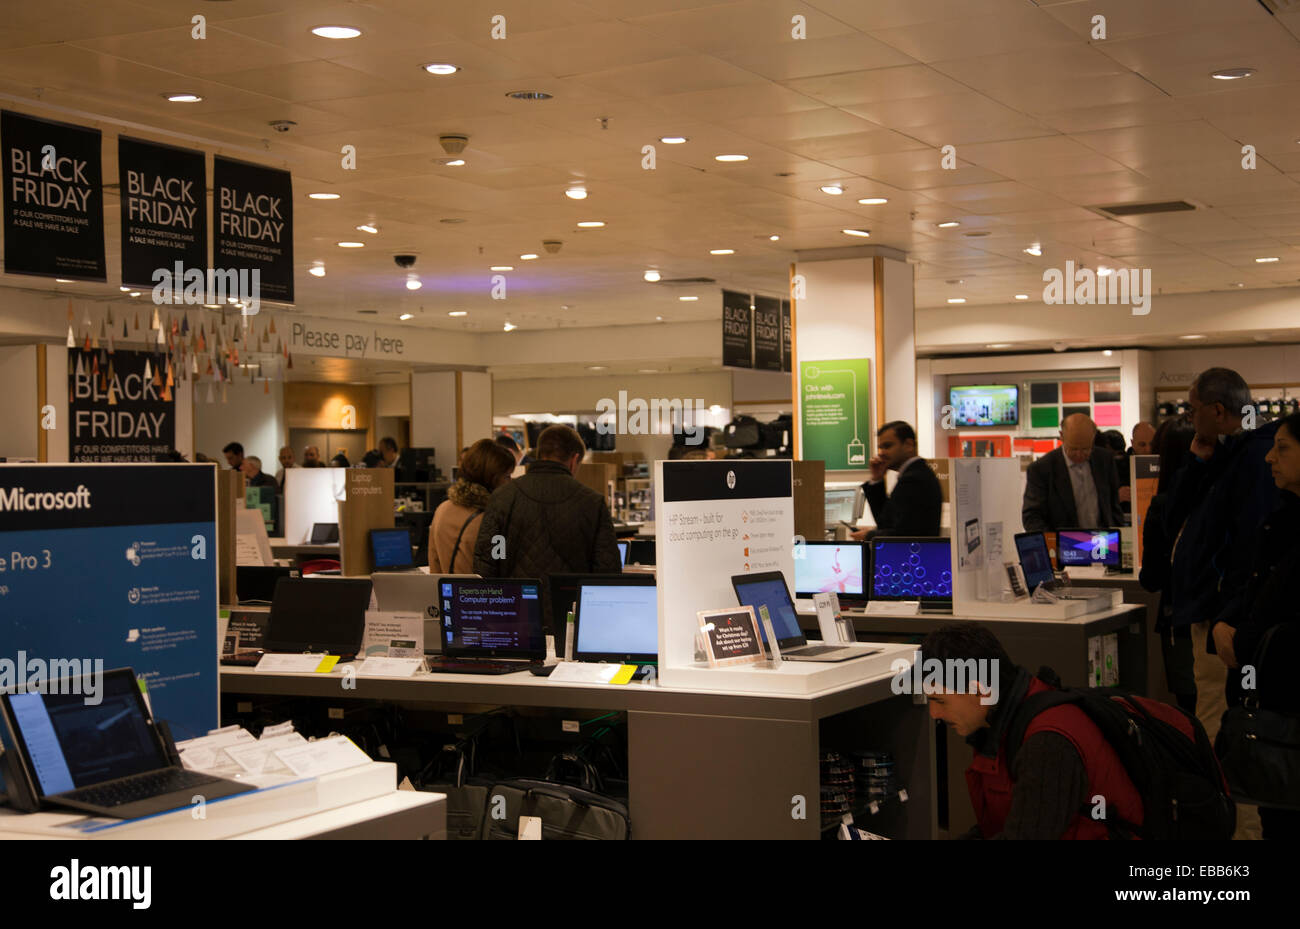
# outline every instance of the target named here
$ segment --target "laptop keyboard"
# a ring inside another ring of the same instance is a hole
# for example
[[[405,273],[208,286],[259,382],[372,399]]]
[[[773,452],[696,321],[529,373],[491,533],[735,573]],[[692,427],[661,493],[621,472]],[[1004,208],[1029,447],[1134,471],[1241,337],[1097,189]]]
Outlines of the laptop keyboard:
[[[129,777],[103,784],[90,786],[61,794],[65,799],[106,808],[111,808],[169,793],[191,789],[212,783],[221,782],[222,778],[182,768],[166,768]]]
[[[815,656],[833,652],[838,652],[843,650],[843,646],[807,646],[791,650],[789,654],[801,656]]]
[[[480,672],[485,673],[498,671],[503,672],[527,670],[529,664],[521,662],[478,660],[444,659],[434,660],[430,657],[427,661],[431,672],[466,672],[471,673]]]

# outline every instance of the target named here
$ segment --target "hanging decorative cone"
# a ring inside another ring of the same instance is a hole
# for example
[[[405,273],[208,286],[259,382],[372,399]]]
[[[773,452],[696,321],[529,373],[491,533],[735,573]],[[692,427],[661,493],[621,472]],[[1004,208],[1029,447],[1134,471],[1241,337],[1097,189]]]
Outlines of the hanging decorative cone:
[[[213,365],[211,359],[209,358],[206,369],[206,375],[211,376],[213,375],[214,371]]]
[[[97,354],[92,357],[91,371],[93,375],[98,375],[100,371],[99,359]]]
[[[125,340],[129,339],[129,334],[127,322],[125,317],[123,321],[123,325],[122,338]]]
[[[161,372],[158,365],[155,365],[153,371],[153,377],[152,382],[154,387],[159,388],[163,387]]]
[[[286,362],[288,370],[293,368],[292,355],[286,352]]]
[[[139,315],[138,311],[137,311],[134,318],[134,330],[139,331],[140,328]]]
[[[171,392],[171,388],[165,386],[162,391],[161,395],[161,399],[165,402],[171,402],[172,398]]]
[[[117,405],[117,399],[115,387],[110,386],[108,390],[108,400],[107,402],[109,406],[113,406]]]
[[[102,348],[99,352],[98,359],[101,365],[106,366],[108,362],[108,357],[106,352]]]
[[[91,341],[88,334],[84,337],[83,350],[89,352],[91,349]]]
[[[151,367],[150,362],[148,358],[146,358],[144,372],[142,377],[146,380],[150,380],[152,376],[151,371]]]
[[[99,339],[97,336],[91,340],[91,346],[92,350],[99,351]]]
[[[83,379],[86,375],[86,371],[84,365],[84,356],[78,354],[76,365],[76,376]]]
[[[159,329],[157,332],[157,343],[160,345],[166,345],[166,339],[163,330]]]
[[[202,352],[206,350],[207,345],[205,336],[201,328],[197,340],[197,351]]]
[[[114,320],[112,310],[110,306],[107,310],[106,319],[106,323],[110,326],[114,325]]]
[[[264,394],[270,394],[270,382],[269,378],[264,380]]]
[[[283,343],[281,339],[277,337],[276,349],[275,350],[277,354],[284,354],[284,347]]]
[[[107,343],[107,353],[111,356],[115,351],[115,346],[114,341],[111,335],[110,336]]]
[[[221,390],[221,399],[223,404],[227,403],[228,399],[228,386],[226,382],[223,382]]]
[[[70,325],[68,328],[66,344],[68,348],[76,348],[76,343],[75,336],[72,328]]]
[[[194,375],[198,375],[199,372],[197,355],[191,355],[189,372]]]
[[[215,393],[214,382],[210,381],[208,382],[207,397],[207,401],[210,405],[215,402]]]
[[[154,307],[150,329],[160,329],[161,325],[158,311],[156,306]]]
[[[114,367],[111,361],[110,361],[107,368],[107,376],[110,381],[115,381],[116,377]]]
[[[170,359],[167,366],[165,386],[169,389],[175,385],[175,381],[173,369]]]
[[[101,327],[99,335],[100,338],[105,338],[107,335],[107,321],[101,321]]]
[[[185,313],[182,319],[181,326],[181,335],[189,335],[190,331],[190,327],[188,321],[188,313]]]
[[[100,375],[99,380],[99,392],[102,393],[106,392],[109,388],[107,380],[103,375]]]
[[[88,310],[87,310],[85,314],[83,326],[88,330],[92,327],[92,322]]]
[[[75,402],[74,395],[74,390],[70,385],[69,390],[69,403],[72,404]]]

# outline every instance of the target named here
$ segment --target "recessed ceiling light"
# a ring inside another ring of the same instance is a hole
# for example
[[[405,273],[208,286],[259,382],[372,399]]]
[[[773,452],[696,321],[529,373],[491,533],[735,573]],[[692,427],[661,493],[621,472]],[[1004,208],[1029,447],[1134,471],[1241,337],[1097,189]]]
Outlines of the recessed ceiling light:
[[[444,166],[454,167],[466,165],[466,161],[461,158],[454,158],[441,161],[438,162]]]
[[[313,265],[309,270],[309,274],[318,277],[324,277],[326,274],[326,270],[323,262],[318,261],[313,263]]]
[[[172,93],[163,95],[169,102],[182,103],[192,103],[201,102],[203,98],[199,95],[191,93]]]
[[[577,223],[579,228],[600,228],[605,226],[604,221],[585,221]]]
[[[310,199],[319,200],[335,200],[339,199],[341,195],[337,193],[327,192],[313,192],[308,195]]]
[[[843,186],[836,184],[832,184],[830,185],[824,185],[820,187],[821,192],[836,196],[841,195],[845,192]]]
[[[55,278],[56,283],[71,283],[74,282],[70,279]]]
[[[312,28],[311,33],[320,37],[331,39],[346,39],[358,37],[362,34],[360,30],[354,27],[333,25],[325,25]]]
[[[1280,259],[1277,257],[1258,257],[1254,259],[1256,263],[1267,263],[1278,262]]]
[[[1109,349],[1105,349],[1102,353],[1104,357],[1113,357],[1113,350]]]
[[[578,200],[587,199],[588,193],[584,186],[575,186],[567,189],[566,188],[565,195],[571,199]]]
[[[364,247],[364,243],[352,241],[343,241],[337,243],[338,247],[345,248],[360,248]]]
[[[657,282],[660,280],[661,276],[659,271],[654,269],[649,269],[644,272],[643,277],[646,282]]]
[[[1242,288],[1246,285],[1242,282],[1235,282],[1235,283],[1231,285],[1238,288]]]
[[[986,347],[990,349],[1001,349],[1010,348],[1012,345],[1012,343],[989,343]]]
[[[414,318],[414,314],[408,313],[404,313],[398,316],[400,321],[406,321],[410,320]]]
[[[518,327],[508,321],[506,321],[503,326],[504,331],[508,332],[512,331]]]
[[[938,228],[951,228],[959,226],[961,222],[955,221],[944,221],[936,224]]]
[[[131,288],[127,286],[120,286],[119,289],[122,292],[128,292],[132,289]]]
[[[1013,299],[1020,300],[1028,300],[1030,295],[1025,294],[1015,294]]]
[[[674,136],[669,136],[665,137],[661,137],[659,141],[664,144],[668,144],[672,145],[683,144],[689,141],[688,137]]]
[[[205,308],[213,310],[220,309],[220,305],[216,304],[204,304]]]
[[[1110,267],[1103,265],[1099,265],[1097,269],[1097,275],[1101,277],[1109,276],[1114,271]]]
[[[948,298],[946,303],[953,304],[963,304],[966,302],[965,298],[956,297],[954,298]]]
[[[141,291],[132,291],[128,294],[134,298],[141,296]]]
[[[866,230],[845,228],[841,231],[847,235],[859,237],[869,237],[870,233]]]
[[[430,63],[422,66],[425,71],[434,75],[443,76],[453,74],[460,70],[460,67],[447,63]]]
[[[733,249],[714,249],[710,250],[710,254],[715,256],[726,255],[730,255],[735,253]]]
[[[362,231],[371,234],[377,234],[379,231],[377,227],[369,224],[364,224],[356,227],[357,231]]]
[[[1191,341],[1194,340],[1202,340],[1206,338],[1206,336],[1202,334],[1187,334],[1179,336],[1179,339]]]
[[[715,160],[721,162],[740,162],[747,161],[749,156],[741,154],[720,154],[715,156]]]
[[[857,202],[862,205],[880,205],[888,202],[888,198],[878,197],[871,197],[869,198],[863,198],[858,200]]]
[[[496,271],[513,271],[515,267],[511,266],[491,266],[489,270]]]
[[[1215,79],[1220,80],[1235,80],[1249,77],[1256,73],[1256,69],[1249,67],[1236,67],[1232,68],[1221,69],[1211,72],[1210,76]]]
[[[664,321],[664,317],[662,316],[656,316],[655,318],[657,322],[662,322]]]
[[[527,253],[519,256],[521,260],[534,260],[540,257],[539,255],[534,253]]]
[[[638,369],[638,373],[644,374],[648,374],[659,373],[658,369]]]
[[[405,285],[408,290],[418,290],[422,288],[422,283],[419,279],[417,274],[412,273],[407,275],[407,279]]]
[[[531,101],[540,101],[552,99],[553,95],[547,92],[535,91],[516,91],[507,93],[506,96],[516,100]]]
[[[468,312],[463,310],[456,311],[449,311],[447,315],[450,317],[463,317],[468,315]]]
[[[698,296],[680,296],[679,300],[683,302],[694,302],[699,300]]]
[[[1042,256],[1042,249],[1040,244],[1036,243],[1024,249],[1024,253],[1037,257]]]
[[[781,236],[774,234],[769,236],[769,241],[779,241]]]
[[[594,371],[601,371],[606,370],[606,366],[600,365],[590,365],[592,366],[587,366],[587,370]]]

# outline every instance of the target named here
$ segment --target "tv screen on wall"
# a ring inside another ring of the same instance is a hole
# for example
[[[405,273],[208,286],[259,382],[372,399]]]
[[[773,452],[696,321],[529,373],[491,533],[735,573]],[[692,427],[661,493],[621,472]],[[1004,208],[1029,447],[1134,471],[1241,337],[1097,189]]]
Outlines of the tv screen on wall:
[[[950,400],[953,410],[953,428],[961,428],[995,426],[1019,426],[1018,398],[1019,392],[1018,387],[1011,385],[977,385],[950,388]]]

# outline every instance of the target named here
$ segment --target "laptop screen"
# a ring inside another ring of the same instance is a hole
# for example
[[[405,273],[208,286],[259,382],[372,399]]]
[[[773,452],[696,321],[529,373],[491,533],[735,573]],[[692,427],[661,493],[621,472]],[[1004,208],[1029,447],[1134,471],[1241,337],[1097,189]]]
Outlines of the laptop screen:
[[[651,583],[583,583],[579,589],[574,656],[579,660],[624,660],[649,662],[657,660],[658,638],[658,612],[657,587]]]
[[[1051,560],[1044,534],[1040,532],[1016,534],[1015,540],[1017,551],[1028,588],[1031,592],[1041,584],[1054,580]]]
[[[951,541],[946,538],[880,538],[871,540],[872,556],[872,577],[871,600],[911,600],[951,602],[953,594],[953,584],[951,558]]]
[[[103,673],[96,705],[87,703],[89,688],[70,686],[46,687],[62,693],[26,693],[5,695],[9,715],[41,795],[51,795],[169,766],[160,743],[149,724],[134,673],[128,668]],[[72,684],[74,679],[63,679],[62,684]],[[67,693],[73,688],[82,692]]]
[[[442,651],[447,657],[543,659],[546,655],[542,618],[540,581],[531,579],[467,579],[441,581]]]
[[[842,598],[860,598],[864,596],[863,544],[856,542],[836,542],[808,541],[802,545],[802,558],[795,557],[795,596],[802,598],[810,598],[817,593],[835,592]]]
[[[827,525],[834,525],[841,521],[848,522],[854,522],[857,490],[851,489],[828,489],[824,491],[825,515],[825,521]]]
[[[314,523],[311,531],[310,544],[317,545],[336,543],[339,541],[339,529],[337,523]]]
[[[621,564],[625,566],[627,564],[630,542],[628,541],[618,541],[617,544],[619,552]]]
[[[806,641],[798,622],[796,612],[783,576],[778,573],[773,572],[732,579],[739,603],[743,606],[753,606],[756,618],[760,616],[759,607],[764,605],[768,607],[773,626],[778,638],[778,644],[784,648],[789,641],[802,645]],[[760,632],[766,643],[766,632],[759,617]]]
[[[1058,532],[1057,539],[1059,562],[1064,567],[1098,564],[1116,567],[1120,562],[1119,530],[1067,530],[1063,529]]]
[[[404,529],[375,529],[370,531],[370,539],[374,565],[375,568],[401,568],[414,567],[409,532]]]
[[[319,652],[343,655],[355,654],[362,644],[365,622],[365,613],[371,601],[372,582],[365,578],[283,578],[278,582],[272,602],[267,634],[266,651],[296,653]]]

